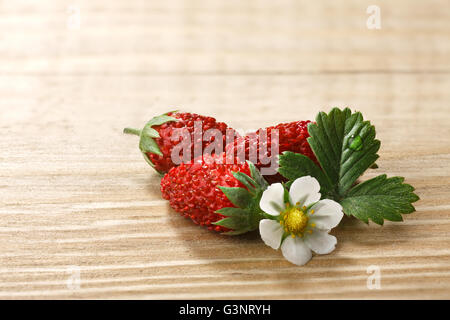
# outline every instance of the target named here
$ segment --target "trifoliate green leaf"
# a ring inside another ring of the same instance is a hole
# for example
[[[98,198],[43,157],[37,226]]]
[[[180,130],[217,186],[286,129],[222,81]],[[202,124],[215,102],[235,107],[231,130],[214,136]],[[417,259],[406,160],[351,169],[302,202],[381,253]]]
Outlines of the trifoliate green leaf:
[[[380,146],[380,142],[375,139],[375,128],[371,125],[369,121],[364,121],[360,112],[353,113],[347,108],[343,110],[334,107],[328,114],[320,112],[316,118],[316,123],[310,123],[307,128],[310,135],[308,141],[322,168],[333,188],[337,198],[342,198],[353,184],[378,158],[377,152]]]
[[[326,175],[324,173],[310,158],[304,155],[287,151],[279,156],[279,165],[278,172],[282,175],[289,180],[288,185],[298,178],[304,176],[311,176],[317,179],[321,187],[321,193],[325,194],[332,190],[333,186]]]
[[[356,180],[369,168],[378,168],[375,162],[378,158],[377,152],[380,147],[380,142],[375,139],[375,129],[369,121],[365,121],[359,112],[352,113],[348,108],[342,110],[335,108],[328,113],[320,112],[316,118],[316,123],[309,124],[308,131],[310,135],[308,141],[321,167],[305,156],[287,152],[280,156],[278,171],[285,177],[289,179],[287,186],[299,177],[309,175],[317,179],[321,186],[322,198],[330,198],[341,203],[346,214],[353,216],[367,223],[370,220],[381,225],[385,220],[402,221],[402,214],[412,213],[415,209],[412,203],[419,199],[412,186],[403,183],[404,178],[399,177],[387,178],[385,174],[355,186]]]
[[[346,121],[345,136],[343,142],[338,189],[339,195],[344,195],[353,184],[379,157],[377,153],[380,147],[380,141],[375,139],[375,128],[371,125],[369,121],[363,121],[362,115],[359,113],[355,113]]]
[[[355,186],[349,191],[344,199],[340,202],[346,214],[354,216],[368,224],[369,219],[382,226],[384,219],[392,221],[403,221],[401,214],[407,214],[415,211],[414,205],[410,204],[420,199],[417,195],[413,193],[414,189],[411,185],[403,183],[404,178],[398,177],[387,178],[386,175],[381,175]]]

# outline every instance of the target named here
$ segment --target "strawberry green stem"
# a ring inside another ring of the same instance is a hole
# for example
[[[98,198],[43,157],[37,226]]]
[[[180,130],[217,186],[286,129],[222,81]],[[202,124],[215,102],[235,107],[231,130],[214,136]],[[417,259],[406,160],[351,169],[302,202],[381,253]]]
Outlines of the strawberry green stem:
[[[142,131],[137,129],[131,128],[125,128],[123,131],[123,133],[127,134],[131,134],[135,135],[140,136],[141,132]]]

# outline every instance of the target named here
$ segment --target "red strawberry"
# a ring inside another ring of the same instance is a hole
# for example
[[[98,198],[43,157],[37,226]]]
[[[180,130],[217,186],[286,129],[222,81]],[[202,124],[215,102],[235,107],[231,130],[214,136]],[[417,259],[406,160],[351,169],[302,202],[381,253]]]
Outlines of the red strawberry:
[[[143,154],[146,161],[160,173],[165,173],[178,164],[172,161],[172,151],[178,151],[173,148],[180,144],[184,136],[175,134],[175,132],[181,133],[185,131],[190,139],[184,150],[190,150],[190,154],[185,155],[180,147],[179,153],[181,161],[185,162],[190,161],[195,158],[194,149],[195,142],[201,147],[198,151],[202,153],[214,140],[214,136],[208,141],[202,141],[204,133],[210,129],[218,129],[222,135],[222,143],[225,147],[227,130],[228,128],[228,134],[234,134],[238,135],[234,130],[222,122],[217,122],[214,118],[191,113],[171,112],[155,117],[148,122],[142,130],[127,128],[124,129],[124,133],[134,134],[140,136],[140,142],[139,146]],[[194,125],[197,121],[201,123],[201,131],[198,135],[194,134]]]
[[[170,205],[174,210],[191,219],[197,224],[204,226],[211,230],[233,234],[239,234],[256,229],[261,218],[260,211],[258,204],[263,190],[267,187],[267,184],[252,163],[234,164],[220,164],[213,161],[219,157],[212,158],[206,156],[189,164],[183,163],[171,169],[161,180],[161,190],[163,198],[170,201]]]
[[[306,126],[312,121],[298,121],[287,123],[283,123],[263,129],[258,129],[256,132],[247,134],[245,137],[241,137],[235,140],[233,144],[226,145],[226,152],[231,154],[241,161],[252,159],[251,154],[257,155],[257,160],[255,163],[258,169],[266,168],[268,172],[262,172],[265,178],[272,183],[285,180],[275,171],[276,167],[269,171],[270,163],[263,163],[262,158],[266,157],[268,162],[272,155],[272,144],[271,137],[274,129],[278,130],[278,154],[289,151],[307,156],[317,163],[317,160],[307,141],[309,134]],[[238,153],[239,144],[245,145],[245,159]],[[268,138],[260,140],[260,134]],[[232,153],[231,148],[234,148],[234,153]]]

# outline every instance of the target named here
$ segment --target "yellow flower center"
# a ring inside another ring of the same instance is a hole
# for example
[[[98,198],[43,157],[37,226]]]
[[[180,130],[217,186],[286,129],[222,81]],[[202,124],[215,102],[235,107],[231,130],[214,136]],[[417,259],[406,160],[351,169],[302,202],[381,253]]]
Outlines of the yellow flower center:
[[[282,219],[282,223],[284,226],[286,232],[290,233],[294,236],[296,235],[301,237],[306,228],[308,224],[308,217],[302,209],[297,207],[291,206],[287,206],[286,210],[281,215]]]

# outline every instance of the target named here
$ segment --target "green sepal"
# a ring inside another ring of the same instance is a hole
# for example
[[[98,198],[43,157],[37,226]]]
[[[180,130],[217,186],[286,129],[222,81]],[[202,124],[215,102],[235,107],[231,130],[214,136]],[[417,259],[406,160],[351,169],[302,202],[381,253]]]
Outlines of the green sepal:
[[[148,152],[156,154],[160,156],[162,156],[163,155],[159,148],[159,147],[153,138],[147,137],[149,138],[143,138],[142,134],[141,133],[141,138],[140,140],[139,147],[142,153],[146,153]]]
[[[174,121],[178,121],[179,119],[169,116],[166,114],[162,114],[164,115],[160,115],[153,118],[149,121],[147,123],[145,127],[144,128],[148,126],[149,127],[161,125],[168,122]]]
[[[156,130],[151,127],[145,127],[141,133],[151,138],[160,138],[160,136],[157,130]]]
[[[244,209],[233,207],[226,207],[218,210],[216,212],[221,214],[225,216],[243,216],[247,215],[247,213]]]
[[[232,217],[227,217],[215,223],[215,225],[222,226],[233,230],[242,229],[241,226],[246,223],[246,219],[245,216],[234,216]]]
[[[246,186],[248,190],[252,195],[256,190],[255,181],[252,179],[247,175],[241,172],[233,172],[233,176],[245,186]]]
[[[267,181],[265,180],[263,176],[260,172],[251,161],[248,160],[246,161],[249,167],[251,175],[252,178],[261,189],[265,190],[269,185]]]
[[[222,191],[233,204],[241,208],[245,208],[248,204],[251,201],[252,197],[249,191],[243,188],[239,187],[225,187],[219,186],[218,188]]]
[[[216,212],[226,217],[224,218],[214,223],[214,224],[228,228],[230,231],[224,232],[225,235],[237,235],[252,231],[258,228],[260,220],[264,218],[264,212],[260,209],[259,204],[263,191],[268,187],[268,183],[264,179],[253,163],[247,161],[250,169],[251,176],[241,172],[233,172],[233,176],[245,186],[245,188],[239,187],[218,187],[227,197],[233,205],[238,207],[227,207],[219,209]]]
[[[140,130],[129,128],[124,128],[124,133],[139,135],[140,136],[139,147],[147,163],[154,168],[154,164],[153,164],[148,156],[148,153],[152,153],[160,156],[164,156],[163,155],[158,145],[154,139],[160,138],[159,132],[152,127],[157,126],[169,122],[176,121],[180,120],[176,118],[168,115],[169,111],[168,113],[153,117],[150,121],[148,121],[142,130]],[[171,112],[176,112],[175,110]]]

